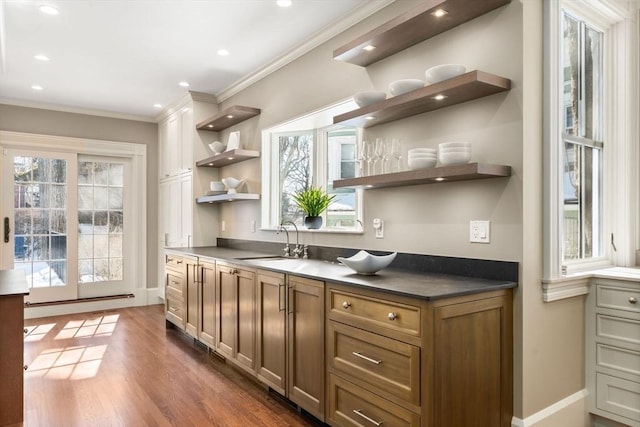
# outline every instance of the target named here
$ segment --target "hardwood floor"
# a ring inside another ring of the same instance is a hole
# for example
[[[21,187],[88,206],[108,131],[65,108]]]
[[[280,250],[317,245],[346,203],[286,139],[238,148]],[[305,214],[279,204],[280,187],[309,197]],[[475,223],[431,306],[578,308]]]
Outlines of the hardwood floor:
[[[258,384],[216,358],[179,331],[165,328],[163,305],[26,320],[25,325],[29,332],[25,339],[25,362],[29,367],[25,374],[25,426],[190,426],[317,426],[314,420],[301,415]]]

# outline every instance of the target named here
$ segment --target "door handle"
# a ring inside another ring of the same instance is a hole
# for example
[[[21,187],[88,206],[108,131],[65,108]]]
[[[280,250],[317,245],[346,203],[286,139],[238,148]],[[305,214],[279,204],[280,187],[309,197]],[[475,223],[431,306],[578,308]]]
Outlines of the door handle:
[[[9,243],[9,235],[11,231],[9,224],[9,217],[5,217],[4,220],[4,241],[5,243]]]

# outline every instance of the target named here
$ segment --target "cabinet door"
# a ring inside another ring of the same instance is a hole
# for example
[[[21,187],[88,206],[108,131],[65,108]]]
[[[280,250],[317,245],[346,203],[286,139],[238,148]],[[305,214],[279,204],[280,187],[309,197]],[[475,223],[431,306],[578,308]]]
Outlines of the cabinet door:
[[[193,166],[193,134],[195,131],[194,115],[192,106],[188,106],[180,110],[179,114],[180,116],[180,122],[179,126],[180,130],[180,150],[179,154],[180,162],[179,169],[181,173],[192,170]]]
[[[191,257],[185,257],[186,271],[185,269],[186,292],[185,300],[186,304],[185,310],[186,332],[193,337],[197,339],[199,327],[199,302],[200,298],[199,293],[199,274],[198,259]]]
[[[158,127],[158,143],[159,147],[158,160],[158,165],[159,179],[167,178],[170,176],[169,165],[168,153],[170,136],[169,135],[169,121],[167,120],[160,123]]]
[[[286,342],[285,338],[286,328],[286,309],[285,276],[280,274],[264,274],[258,273],[257,278],[258,293],[257,298],[258,329],[257,336],[257,375],[260,380],[282,395],[286,394],[285,372],[286,364]]]
[[[193,224],[193,206],[194,202],[193,193],[193,178],[191,173],[180,175],[179,182],[179,190],[180,198],[178,204],[179,216],[180,246],[184,247],[188,247],[192,246]]]
[[[180,187],[177,178],[171,178],[171,179],[161,182],[159,187],[161,232],[164,241],[163,246],[168,247],[176,247],[181,246],[180,240]]]
[[[256,286],[255,273],[252,271],[236,269],[237,287],[237,349],[235,357],[239,364],[251,371],[255,373],[256,365],[255,361],[256,351]]]
[[[199,316],[200,320],[198,335],[199,340],[211,348],[215,348],[215,280],[216,276],[215,271],[215,263],[201,263],[200,270],[200,291],[201,299]]]
[[[216,347],[217,351],[223,355],[233,359],[236,349],[236,335],[237,303],[237,279],[235,273],[235,269],[225,264],[216,263]]]
[[[324,371],[324,286],[322,282],[289,276],[288,285],[288,354],[289,358],[288,375],[288,394],[290,399],[304,409],[319,419],[324,421]]]
[[[179,173],[180,140],[181,134],[179,118],[176,113],[168,118],[167,125],[166,136],[167,140],[165,145],[164,150],[161,154],[163,157],[163,176],[175,176]]]

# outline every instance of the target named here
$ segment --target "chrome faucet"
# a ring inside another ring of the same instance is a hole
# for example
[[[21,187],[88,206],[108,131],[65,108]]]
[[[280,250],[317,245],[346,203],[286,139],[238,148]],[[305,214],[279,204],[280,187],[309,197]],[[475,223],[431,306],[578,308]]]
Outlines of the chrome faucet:
[[[289,236],[288,229],[281,224],[276,231],[276,234],[279,234],[281,230],[285,232],[286,236],[286,243],[284,248],[283,249],[283,256],[285,257],[289,257],[290,255],[290,251]]]
[[[283,226],[286,224],[292,224],[296,232],[296,244],[292,252],[293,252],[293,258],[299,258],[299,257],[302,252],[302,250],[299,244],[299,231],[297,226],[294,222],[290,221],[282,221],[280,225],[287,233],[287,245],[285,249],[288,253],[288,234],[287,229]],[[286,255],[284,256],[288,256],[290,255]]]

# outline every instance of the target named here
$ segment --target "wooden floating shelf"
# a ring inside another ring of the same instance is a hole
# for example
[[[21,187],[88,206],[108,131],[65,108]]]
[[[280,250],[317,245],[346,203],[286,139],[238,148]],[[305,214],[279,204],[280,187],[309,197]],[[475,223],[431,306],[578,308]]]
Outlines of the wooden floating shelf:
[[[251,159],[260,157],[260,153],[258,151],[248,150],[236,149],[234,150],[230,150],[196,162],[196,166],[203,167],[221,167]]]
[[[480,163],[468,163],[459,165],[445,166],[427,169],[409,171],[339,180],[333,182],[333,188],[351,187],[368,189],[426,184],[444,183],[453,181],[474,180],[503,177],[507,177],[511,175],[511,167],[509,166]]]
[[[334,51],[333,55],[334,59],[362,66],[366,66],[390,56],[398,52],[473,19],[509,3],[512,0],[429,0],[412,10],[389,21]],[[433,13],[439,9],[446,11],[445,15],[437,18]],[[371,50],[364,50],[369,46],[376,47]]]
[[[341,123],[366,128],[423,113],[470,101],[475,99],[510,90],[511,83],[509,79],[481,71],[475,70],[442,82],[432,84],[410,92],[383,100],[378,102],[334,117],[333,124]],[[439,95],[446,97],[439,100],[435,97]]]
[[[248,119],[256,116],[260,114],[261,110],[256,108],[236,105],[234,105],[213,116],[202,121],[196,125],[197,130],[219,131],[223,130]]]
[[[236,201],[241,200],[260,200],[260,194],[246,193],[224,193],[226,194],[207,195],[196,198],[196,203],[200,204],[207,203],[219,203]]]

